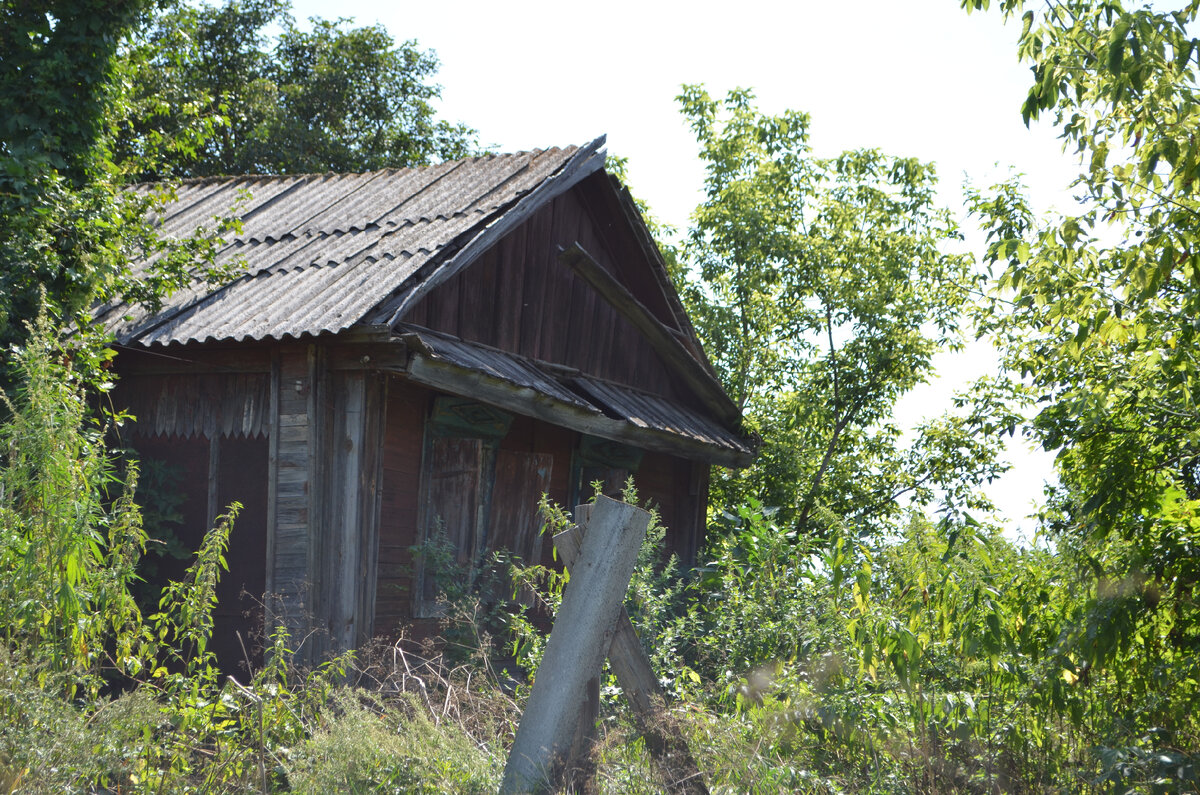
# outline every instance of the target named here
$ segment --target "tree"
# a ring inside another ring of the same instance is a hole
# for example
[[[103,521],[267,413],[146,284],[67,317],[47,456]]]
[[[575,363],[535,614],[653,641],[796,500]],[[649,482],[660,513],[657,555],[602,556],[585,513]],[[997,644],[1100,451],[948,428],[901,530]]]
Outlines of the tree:
[[[164,292],[192,280],[191,266],[205,261],[212,242],[203,236],[179,242],[158,241],[145,217],[148,209],[162,197],[119,193],[120,175],[110,155],[112,120],[121,98],[115,79],[118,42],[149,12],[149,1],[33,3],[5,0],[0,3],[0,348],[5,349],[26,339],[25,322],[35,318],[43,301],[52,314],[86,332],[86,310],[96,301],[124,295],[133,300],[154,303]],[[154,264],[136,276],[129,270],[129,262],[148,257]],[[0,386],[10,381],[12,359],[6,355],[0,368]]]
[[[956,484],[957,495],[973,503],[968,485],[997,472],[995,437],[971,439],[971,429],[997,424],[986,412],[932,423],[908,453],[899,451],[900,432],[889,420],[897,398],[931,376],[931,358],[936,351],[956,346],[962,309],[975,283],[970,257],[947,251],[959,233],[948,212],[934,203],[935,175],[931,165],[866,149],[828,158],[814,157],[808,145],[809,116],[792,110],[773,117],[757,112],[750,91],[738,90],[719,103],[698,86],[688,86],[678,100],[700,144],[707,171],[705,202],[696,210],[682,256],[692,270],[683,295],[729,394],[746,410],[748,423],[765,437],[758,463],[741,474],[726,474],[718,504],[737,504],[747,492],[782,510],[782,519],[812,533],[840,521],[866,530],[900,514],[897,499],[906,492],[921,500],[932,499],[935,487]]]
[[[1122,696],[1113,709],[1112,733],[1103,743],[1129,745],[1195,742],[1198,724],[1185,705],[1196,702],[1200,654],[1200,367],[1197,355],[1200,309],[1200,200],[1195,179],[1200,168],[1197,40],[1190,35],[1200,3],[1190,2],[1177,11],[1127,10],[1121,3],[1066,0],[1028,9],[1017,0],[1001,3],[1004,15],[1024,14],[1018,54],[1030,63],[1033,79],[1022,113],[1027,122],[1048,114],[1061,131],[1062,141],[1080,158],[1077,213],[1038,219],[1014,181],[974,197],[974,208],[989,230],[988,260],[999,268],[997,300],[987,326],[1002,342],[1008,366],[1028,380],[1040,402],[1029,431],[1049,450],[1056,451],[1060,486],[1052,492],[1044,523],[1064,558],[1087,573],[1091,593],[1061,643],[1086,671],[1108,667],[1120,672]],[[971,0],[964,7],[987,7],[987,0]]]
[[[230,174],[360,171],[417,165],[465,156],[474,151],[474,130],[436,119],[432,104],[441,88],[428,82],[439,65],[434,54],[419,50],[413,40],[397,43],[381,25],[353,28],[350,20],[311,20],[311,31],[301,30],[291,17],[289,0],[229,0],[221,6],[176,3],[144,26],[125,54],[125,68],[133,96],[117,140],[118,160],[129,162],[137,179]],[[283,29],[274,39],[266,31],[275,25]]]

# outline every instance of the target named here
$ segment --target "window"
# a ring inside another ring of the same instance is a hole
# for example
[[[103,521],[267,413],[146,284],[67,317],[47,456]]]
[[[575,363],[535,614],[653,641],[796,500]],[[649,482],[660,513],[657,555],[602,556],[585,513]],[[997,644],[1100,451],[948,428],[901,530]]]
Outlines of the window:
[[[541,560],[541,541],[537,504],[542,494],[549,490],[554,458],[549,453],[500,449],[513,419],[510,414],[464,398],[442,397],[435,399],[426,428],[422,475],[421,542],[427,546],[440,544],[457,568],[470,571],[480,565],[489,551],[505,549],[532,563]],[[434,616],[438,585],[433,567],[421,561],[414,608],[416,617]]]
[[[601,494],[620,499],[627,479],[639,468],[643,451],[614,441],[583,435],[573,458],[569,499],[571,508],[590,499],[593,494],[593,484],[600,483]]]

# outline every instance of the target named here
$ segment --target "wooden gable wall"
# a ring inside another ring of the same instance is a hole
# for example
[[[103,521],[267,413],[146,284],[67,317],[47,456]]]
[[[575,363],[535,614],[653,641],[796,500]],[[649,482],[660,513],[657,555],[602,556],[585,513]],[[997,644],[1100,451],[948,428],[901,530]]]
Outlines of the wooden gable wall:
[[[578,275],[558,260],[559,251],[577,242],[667,326],[678,328],[664,294],[627,224],[605,193],[606,174],[598,174],[547,204],[468,267],[432,291],[404,317],[405,321],[525,356],[572,367],[607,380],[630,385],[661,396],[692,404],[691,396],[681,390],[672,373],[642,334]]]

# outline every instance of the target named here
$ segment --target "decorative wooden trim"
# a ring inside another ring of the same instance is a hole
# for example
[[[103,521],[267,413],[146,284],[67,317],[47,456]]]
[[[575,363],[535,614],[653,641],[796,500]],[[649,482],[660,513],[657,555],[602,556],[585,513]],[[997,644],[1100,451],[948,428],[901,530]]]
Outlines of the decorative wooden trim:
[[[577,461],[584,466],[598,466],[616,468],[636,472],[640,465],[643,453],[641,449],[610,440],[599,438],[584,434],[580,439],[576,454]]]
[[[513,420],[512,415],[489,405],[467,398],[466,397],[439,397],[435,399],[429,421],[430,426],[439,434],[482,439],[492,443],[497,443],[507,435]]]

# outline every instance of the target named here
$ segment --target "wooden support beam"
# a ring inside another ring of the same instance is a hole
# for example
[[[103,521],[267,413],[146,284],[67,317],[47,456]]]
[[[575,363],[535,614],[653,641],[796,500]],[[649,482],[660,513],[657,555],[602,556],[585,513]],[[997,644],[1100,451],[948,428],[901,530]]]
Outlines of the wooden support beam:
[[[708,789],[684,737],[665,707],[666,699],[623,604],[619,611],[611,643],[607,652],[609,664],[632,710],[640,732],[645,739],[647,748],[658,766],[668,792],[674,795],[708,795]],[[555,549],[568,571],[572,571],[579,558],[583,537],[580,527],[586,527],[591,506],[578,506],[575,517],[580,524],[554,536]]]
[[[584,433],[640,448],[691,459],[697,459],[738,469],[753,462],[755,453],[721,447],[684,436],[650,428],[640,428],[627,421],[613,418],[554,399],[531,388],[520,386],[475,370],[468,370],[418,353],[411,358],[407,375],[412,381],[457,395],[467,396],[521,415],[528,416]]]
[[[579,721],[581,698],[588,680],[596,675],[612,636],[614,622],[622,604],[650,518],[645,510],[601,496],[595,504],[572,579],[565,589],[561,605],[510,753],[500,793],[545,792],[559,772]]]
[[[740,422],[740,412],[719,384],[672,333],[671,329],[664,325],[634,296],[576,242],[571,248],[560,251],[559,260],[570,267],[642,333],[665,363],[680,376],[712,412],[722,421],[731,425]]]

